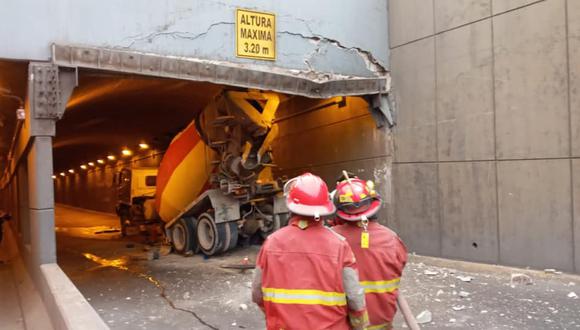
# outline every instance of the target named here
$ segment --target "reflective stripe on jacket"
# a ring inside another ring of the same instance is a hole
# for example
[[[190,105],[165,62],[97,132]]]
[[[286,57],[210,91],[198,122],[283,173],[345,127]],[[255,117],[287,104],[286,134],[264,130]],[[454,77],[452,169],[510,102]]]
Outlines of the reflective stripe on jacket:
[[[361,248],[361,236],[363,229],[355,222],[350,222],[346,224],[333,227],[336,232],[345,237],[354,252],[357,262],[361,284],[365,291],[367,309],[371,326],[382,328],[381,325],[390,326],[396,312],[396,302],[400,279],[407,260],[407,250],[400,238],[391,230],[374,221],[370,221],[368,225],[369,239],[369,248]]]
[[[368,321],[365,306],[364,290],[361,286],[356,271],[355,258],[347,242],[339,235],[326,228],[319,222],[304,221],[294,217],[288,226],[279,230],[270,236],[264,243],[257,258],[255,279],[253,285],[253,299],[265,311],[267,329],[350,329],[348,316],[362,329]]]

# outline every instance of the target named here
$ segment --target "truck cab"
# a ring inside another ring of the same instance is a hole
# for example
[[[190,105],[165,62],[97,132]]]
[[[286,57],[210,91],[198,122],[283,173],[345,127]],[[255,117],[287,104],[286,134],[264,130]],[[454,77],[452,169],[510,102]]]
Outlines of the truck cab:
[[[159,219],[156,213],[154,205],[156,188],[156,184],[158,168],[143,168],[124,168],[118,171],[115,176],[115,184],[117,192],[117,201],[116,212],[120,220],[121,232],[124,237],[127,234],[126,229],[131,226],[138,226],[148,224],[157,223]]]

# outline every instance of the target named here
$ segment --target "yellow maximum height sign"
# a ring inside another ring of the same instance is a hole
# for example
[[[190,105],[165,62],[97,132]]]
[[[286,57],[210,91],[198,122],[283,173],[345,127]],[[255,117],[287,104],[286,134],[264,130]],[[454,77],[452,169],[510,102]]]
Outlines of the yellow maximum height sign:
[[[276,60],[276,36],[275,15],[270,13],[259,12],[240,9],[236,9],[236,55],[239,57],[268,60]]]

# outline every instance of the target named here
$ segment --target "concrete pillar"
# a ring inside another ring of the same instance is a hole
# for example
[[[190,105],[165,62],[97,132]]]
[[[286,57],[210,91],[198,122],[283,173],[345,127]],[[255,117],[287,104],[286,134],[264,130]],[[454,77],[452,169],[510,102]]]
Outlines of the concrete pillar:
[[[17,213],[14,218],[18,221],[18,231],[22,238],[22,242],[25,246],[30,244],[30,219],[29,215],[28,182],[27,162],[22,162],[18,167],[18,171],[16,177],[12,180],[12,184],[10,185],[17,195]]]
[[[54,230],[54,190],[52,176],[53,167],[52,150],[52,138],[55,134],[55,124],[64,112],[65,106],[76,84],[77,78],[75,69],[59,68],[51,63],[29,63],[29,74],[25,129],[29,132],[28,152],[22,162],[26,163],[26,174],[21,177],[27,177],[28,217],[30,229],[30,257],[28,261],[31,266],[36,266],[56,262],[56,242]]]
[[[56,248],[54,228],[54,195],[52,177],[52,138],[49,136],[35,136],[29,152],[27,161],[28,169],[28,188],[29,206],[31,247],[32,261],[38,265],[48,263],[52,263],[56,262]]]

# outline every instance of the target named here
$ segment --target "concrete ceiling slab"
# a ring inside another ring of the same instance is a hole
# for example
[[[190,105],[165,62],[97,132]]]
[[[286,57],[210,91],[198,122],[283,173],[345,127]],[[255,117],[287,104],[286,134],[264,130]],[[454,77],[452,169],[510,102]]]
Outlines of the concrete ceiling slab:
[[[110,153],[119,154],[123,147],[135,148],[142,140],[156,148],[163,149],[177,133],[193,120],[194,116],[224,87],[214,84],[179,80],[115,74],[106,72],[86,70],[79,72],[79,84],[70,99],[62,119],[57,122],[54,143],[54,169],[56,173],[105,156]]]

